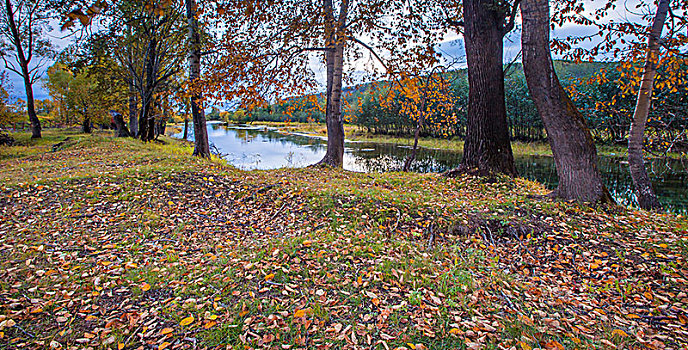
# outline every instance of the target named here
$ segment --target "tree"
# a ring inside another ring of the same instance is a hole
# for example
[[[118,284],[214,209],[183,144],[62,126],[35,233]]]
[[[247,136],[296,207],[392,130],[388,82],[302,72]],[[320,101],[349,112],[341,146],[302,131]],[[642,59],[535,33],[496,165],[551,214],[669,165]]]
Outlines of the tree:
[[[202,106],[202,91],[199,85],[199,80],[201,72],[201,42],[199,30],[199,23],[197,15],[196,0],[185,0],[186,12],[188,24],[189,48],[189,85],[191,92],[190,101],[194,131],[194,148],[193,155],[198,157],[209,158],[210,154],[205,115]],[[186,139],[186,124],[184,138]]]
[[[177,3],[163,0],[150,2],[139,0],[129,0],[121,2],[102,13],[108,29],[100,34],[98,39],[102,41],[102,48],[116,60],[118,67],[114,73],[120,74],[129,87],[129,101],[130,127],[132,132],[137,131],[135,135],[144,141],[152,141],[156,135],[156,123],[154,111],[154,100],[164,91],[177,87],[170,79],[182,70],[182,64],[186,56],[185,43],[186,26],[182,7]],[[134,110],[138,107],[138,118],[131,118]],[[134,100],[132,90],[138,95]]]
[[[449,92],[449,83],[438,70],[443,67],[437,67],[427,74],[403,72],[400,78],[391,83],[390,91],[386,93],[386,97],[382,99],[383,108],[388,109],[394,108],[392,104],[398,104],[400,114],[405,116],[415,123],[414,140],[411,153],[404,162],[403,171],[409,171],[417,155],[418,143],[421,131],[427,124],[436,125],[443,123],[452,123],[447,116],[452,107]]]
[[[659,56],[660,39],[669,8],[669,0],[659,0],[656,14],[652,24],[651,30],[648,36],[647,53],[643,70],[642,81],[638,93],[637,102],[631,123],[628,144],[628,161],[631,175],[640,207],[644,209],[657,209],[661,207],[654,191],[646,170],[643,155],[644,134],[650,108],[657,63]]]
[[[49,27],[49,22],[52,17],[54,5],[47,0],[4,0],[2,22],[0,22],[0,37],[2,38],[0,55],[4,61],[6,68],[22,77],[26,94],[26,104],[28,117],[31,124],[32,138],[41,138],[41,126],[35,110],[35,102],[33,90],[33,84],[39,79],[46,61],[52,54],[52,48],[50,42],[43,37],[44,33]]]
[[[311,54],[318,53],[325,68],[325,115],[328,139],[326,154],[318,164],[342,168],[344,149],[344,135],[342,109],[342,86],[345,79],[345,62],[364,58],[364,52],[369,53],[370,71],[379,72],[379,66],[396,67],[392,60],[403,57],[407,61],[414,61],[399,52],[410,52],[419,57],[432,51],[435,34],[421,25],[423,15],[406,9],[404,1],[376,1],[290,0],[276,3],[260,1],[237,2],[232,6],[220,6],[217,11],[227,25],[219,49],[226,53],[213,67],[214,72],[210,80],[218,86],[214,90],[225,100],[241,97],[245,99],[248,108],[265,105],[285,97],[314,93],[319,87],[313,67],[315,59]],[[361,37],[375,38],[374,43],[365,43]],[[386,52],[384,64],[381,52]],[[414,28],[411,23],[420,24]]]
[[[47,77],[43,81],[44,86],[53,100],[55,105],[54,113],[56,113],[55,120],[61,124],[72,125],[71,114],[67,101],[70,86],[70,82],[73,78],[72,72],[68,70],[66,65],[59,61],[47,69]]]
[[[523,25],[522,41],[523,63],[526,79],[530,94],[544,123],[555,161],[559,183],[554,195],[560,198],[588,202],[612,202],[611,197],[602,182],[597,165],[597,150],[584,118],[574,105],[562,86],[555,72],[550,49],[550,9],[548,0],[524,0],[521,6]]]
[[[67,99],[70,109],[81,116],[81,131],[85,133],[92,133],[92,122],[102,122],[109,119],[108,107],[111,106],[112,100],[109,96],[99,93],[104,91],[98,88],[99,83],[88,74],[88,70],[76,73],[69,83],[69,89],[67,95]]]
[[[509,134],[505,101],[503,57],[503,37],[513,29],[516,12],[519,4],[519,0],[513,2],[493,0],[463,0],[464,34],[468,72],[469,93],[467,122],[462,167],[469,169],[477,169],[479,173],[484,174],[495,172],[515,176],[516,172]]]

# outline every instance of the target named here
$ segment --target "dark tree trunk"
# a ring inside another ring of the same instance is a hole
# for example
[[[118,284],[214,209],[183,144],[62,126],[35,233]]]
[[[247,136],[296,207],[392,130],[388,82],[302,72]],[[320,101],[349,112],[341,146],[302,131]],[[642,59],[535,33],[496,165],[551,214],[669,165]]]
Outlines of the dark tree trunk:
[[[499,173],[515,176],[516,172],[509,134],[505,101],[503,61],[503,43],[505,14],[495,0],[463,0],[464,18],[464,33],[468,70],[469,95],[466,136],[461,166],[466,169],[477,169],[480,174]]]
[[[324,0],[324,6],[328,25],[335,26],[332,28],[326,28],[326,32],[330,33],[329,45],[325,55],[327,70],[327,92],[326,115],[327,135],[328,137],[326,154],[318,164],[341,168],[343,166],[344,144],[344,135],[343,120],[341,110],[341,106],[343,63],[344,48],[345,48],[343,33],[345,22],[348,11],[348,0],[342,1],[339,14],[339,18],[335,21],[331,0]]]
[[[551,56],[549,39],[550,27],[549,0],[525,0],[521,5],[523,24],[522,43],[524,71],[530,94],[544,123],[554,158],[559,182],[558,188],[553,194],[563,199],[587,202],[612,202],[611,196],[603,185],[597,166],[597,156],[596,147],[584,119],[562,87],[555,72]]]
[[[112,115],[113,119],[116,129],[116,136],[119,137],[130,137],[131,135],[129,130],[127,127],[122,115],[119,113],[113,113]]]
[[[91,121],[90,117],[86,116],[82,119],[82,123],[81,130],[83,133],[92,133],[92,128]]]
[[[200,76],[201,71],[200,67],[201,63],[201,46],[198,19],[196,17],[196,4],[195,0],[185,0],[189,32],[190,49],[189,50],[189,67],[190,71],[189,78],[192,91],[191,96],[191,108],[194,131],[194,148],[193,155],[198,157],[209,158],[210,154],[208,136],[205,116],[201,104],[203,95],[200,88],[197,83]]]
[[[15,48],[17,51],[17,56],[20,67],[25,89],[27,100],[27,112],[31,126],[32,135],[31,138],[41,138],[41,126],[35,110],[35,101],[29,68],[30,58],[28,60],[22,46],[22,38],[15,21],[13,8],[10,0],[5,0],[6,9],[6,13],[10,30]],[[31,56],[31,52],[29,50],[29,56]]]
[[[152,36],[147,49],[146,76],[145,86],[141,95],[141,103],[142,103],[139,121],[139,138],[143,141],[150,141],[154,139],[155,125],[155,118],[152,107],[155,92],[156,70],[155,68],[157,56],[157,40]]]
[[[189,122],[188,117],[185,116],[184,122],[183,139],[186,140],[188,139],[188,126]]]
[[[628,157],[630,172],[634,184],[639,206],[644,209],[651,210],[662,208],[654,191],[645,167],[643,153],[644,133],[650,109],[657,62],[659,58],[659,44],[664,24],[667,16],[669,5],[669,0],[659,0],[657,11],[648,40],[648,49],[640,88],[638,94],[636,106],[630,128],[628,143]]]
[[[130,136],[137,137],[138,133],[138,122],[137,103],[136,90],[133,81],[130,81],[129,84],[129,126]]]

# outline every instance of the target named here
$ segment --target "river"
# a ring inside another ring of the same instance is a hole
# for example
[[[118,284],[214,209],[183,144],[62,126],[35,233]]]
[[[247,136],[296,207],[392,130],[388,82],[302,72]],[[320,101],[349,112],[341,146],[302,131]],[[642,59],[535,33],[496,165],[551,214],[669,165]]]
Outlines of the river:
[[[272,169],[284,167],[303,167],[319,161],[326,151],[325,139],[304,135],[283,133],[274,128],[259,126],[237,125],[224,126],[218,123],[208,123],[209,141],[223,153],[230,164],[244,170],[261,169]],[[688,210],[688,162],[679,160],[654,159],[648,162],[648,171],[660,201],[668,211],[685,214]],[[399,171],[406,157],[410,152],[410,146],[381,143],[357,142],[345,142],[344,169],[362,172],[376,172]],[[607,186],[616,200],[622,205],[635,205],[635,197],[632,190],[632,184],[626,161],[620,157],[601,157],[599,166]],[[555,188],[557,184],[556,170],[552,156],[517,156],[515,160],[517,169],[520,176],[542,183],[549,188]],[[461,152],[443,150],[420,148],[411,170],[417,172],[440,172],[457,167],[461,159]],[[181,132],[172,136],[181,137]]]

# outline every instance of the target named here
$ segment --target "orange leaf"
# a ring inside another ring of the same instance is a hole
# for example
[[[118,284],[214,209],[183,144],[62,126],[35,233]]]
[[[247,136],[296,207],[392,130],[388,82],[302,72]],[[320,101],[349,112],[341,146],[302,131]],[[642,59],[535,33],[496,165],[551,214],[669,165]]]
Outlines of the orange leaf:
[[[144,292],[149,290],[151,289],[151,285],[147,283],[144,283],[141,288]]]
[[[302,309],[301,309],[294,311],[294,317],[297,318],[304,317],[306,313],[306,311]]]
[[[616,335],[622,337],[628,337],[628,334],[624,331],[620,329],[614,329],[611,333],[613,334],[611,335]]]

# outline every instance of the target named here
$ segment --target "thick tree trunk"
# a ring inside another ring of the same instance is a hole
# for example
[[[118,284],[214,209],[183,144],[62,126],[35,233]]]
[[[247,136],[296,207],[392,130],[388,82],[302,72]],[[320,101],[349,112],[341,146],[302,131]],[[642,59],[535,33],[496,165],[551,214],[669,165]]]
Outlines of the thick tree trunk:
[[[81,131],[84,133],[90,133],[92,132],[92,128],[91,121],[90,117],[86,116],[84,116],[82,120]]]
[[[201,105],[202,99],[202,93],[199,86],[197,86],[197,82],[200,77],[201,46],[198,21],[196,17],[196,4],[195,0],[185,0],[188,21],[190,46],[189,53],[189,67],[190,71],[189,78],[192,91],[191,98],[191,108],[194,131],[194,148],[193,155],[198,157],[209,158],[210,154],[207,130],[205,115]]]
[[[13,43],[17,52],[16,52],[21,71],[27,99],[27,112],[31,126],[32,135],[31,138],[41,138],[41,126],[35,110],[35,102],[32,84],[29,69],[30,58],[27,59],[22,46],[22,38],[14,18],[14,12],[10,0],[5,0],[6,9],[6,13],[10,31],[12,36]],[[29,56],[31,56],[31,52],[29,52]]]
[[[644,133],[650,109],[657,63],[659,56],[659,43],[669,7],[669,0],[660,0],[650,33],[648,37],[648,47],[641,84],[638,94],[636,106],[630,128],[628,143],[628,159],[630,171],[637,197],[639,206],[647,210],[659,209],[661,206],[654,191],[645,167],[643,153]]]
[[[147,49],[146,76],[146,80],[144,89],[141,98],[141,103],[142,103],[139,121],[139,138],[143,141],[150,141],[154,139],[155,123],[155,117],[152,108],[153,101],[155,93],[154,85],[156,78],[156,73],[155,64],[157,57],[157,40],[152,37]]]
[[[139,129],[138,126],[137,100],[135,87],[132,80],[132,82],[129,82],[129,96],[128,100],[129,104],[129,132],[132,137],[137,137]]]
[[[559,183],[554,195],[563,199],[587,202],[609,202],[613,201],[603,184],[597,165],[597,152],[592,137],[584,119],[562,87],[555,72],[551,56],[549,36],[550,32],[549,0],[524,0],[521,5],[523,22],[522,43],[524,71],[530,94],[543,121],[554,157]]]
[[[503,62],[503,43],[505,15],[495,0],[463,0],[464,18],[464,35],[468,69],[469,94],[467,124],[463,158],[461,164],[464,169],[477,169],[480,174],[499,173],[515,176],[516,172],[509,134],[505,101]]]

